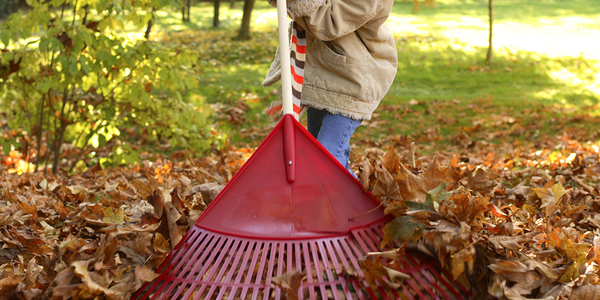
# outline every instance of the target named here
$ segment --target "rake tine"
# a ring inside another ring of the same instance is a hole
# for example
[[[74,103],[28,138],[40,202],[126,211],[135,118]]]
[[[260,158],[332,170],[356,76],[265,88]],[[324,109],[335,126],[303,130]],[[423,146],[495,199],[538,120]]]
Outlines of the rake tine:
[[[364,273],[362,271],[360,267],[360,265],[357,259],[361,257],[362,257],[364,252],[360,252],[357,248],[355,243],[354,242],[350,242],[350,239],[346,238],[345,240],[346,242],[341,244],[346,254],[346,257],[350,259],[352,266],[357,273],[359,277],[364,277]],[[356,241],[356,238],[352,240]]]
[[[292,260],[290,260],[295,258],[295,265],[296,269],[300,270],[301,272],[304,271],[308,282],[312,282],[312,272],[309,260],[305,260],[309,257],[305,254],[304,267],[302,261],[302,255],[306,253],[304,244],[296,241],[294,249],[293,257],[289,258],[290,264],[287,269],[291,271],[290,267]],[[301,288],[299,292],[299,298],[304,300],[304,289]]]
[[[211,267],[212,263],[211,263],[220,252],[219,250],[223,248],[223,243],[230,243],[231,241],[225,238],[213,235],[212,240],[212,245],[211,249],[217,249],[213,250],[209,258],[207,260],[208,251],[203,251],[201,258],[197,260],[189,274],[199,274],[194,276],[194,277],[198,276],[202,281],[202,277],[206,275],[206,271]],[[192,293],[196,292],[195,300],[203,293],[205,288],[206,288],[206,284],[201,284],[199,289],[195,290],[198,285],[197,283],[192,283],[186,294],[182,297],[187,300]],[[171,297],[176,298],[184,289],[180,289]],[[183,269],[187,272],[190,269],[188,268]],[[215,248],[214,243],[218,243]],[[209,279],[211,275],[209,273],[208,277]],[[201,268],[199,272],[197,272],[199,268]],[[170,290],[167,292],[170,293]]]
[[[247,265],[249,259],[252,252],[252,250],[256,243],[256,241],[252,241],[247,244],[246,247],[241,249],[241,250],[245,250],[244,252],[244,256],[243,260],[238,269],[238,273],[234,282],[236,283],[240,283],[243,275],[244,274],[244,270]],[[232,290],[228,299],[233,300],[235,296],[238,286],[233,286]]]
[[[246,278],[244,288],[243,286],[241,294],[240,299],[245,299],[247,293],[249,288],[249,285],[252,279],[253,274],[253,270],[255,269],[259,254],[263,244],[263,242],[257,243],[259,242],[255,243],[256,247],[252,250],[253,254],[252,259],[250,265],[248,269],[248,273]]]
[[[210,261],[214,260],[215,256],[219,254],[220,249],[223,249],[223,245],[226,241],[226,239],[217,235],[215,238],[215,243],[213,243],[209,249],[212,249],[212,251],[204,251],[201,256],[199,260],[197,260],[192,269],[186,268],[186,273],[189,269],[189,274],[193,274],[194,278],[198,278],[202,279],[202,277],[206,272],[210,266]]]
[[[355,240],[359,245],[362,250],[361,253],[368,253],[372,251],[372,247],[367,247],[366,241],[363,238],[361,234],[362,230],[353,230],[352,233],[355,239]]]
[[[237,248],[234,248],[232,253],[235,253],[235,257],[233,262],[230,267],[226,277],[224,281],[227,282],[231,282],[231,279],[235,273],[237,269],[237,266],[244,253],[244,249],[246,248],[250,241],[242,240],[239,244]],[[226,291],[226,289],[222,289],[217,298],[222,299]],[[239,282],[236,278],[235,282]],[[232,294],[234,294],[233,292],[236,290],[232,290]],[[240,272],[239,271],[238,275],[242,273]]]
[[[231,258],[228,252],[233,250],[232,244],[234,243],[233,239],[225,239],[226,243],[223,249],[227,250],[223,252],[213,250],[214,252],[213,256],[211,256],[205,265],[204,270],[212,266],[209,273],[205,277],[206,281],[219,283],[219,278],[225,270],[227,265]],[[212,285],[210,289],[205,297],[208,299],[211,297],[218,285]],[[197,294],[196,298],[198,298],[203,292],[207,285],[203,284]],[[212,279],[214,275],[217,270],[219,270],[219,274],[217,276],[214,280]],[[224,258],[226,259],[226,263],[220,263]],[[215,255],[219,255],[215,261],[214,259]]]
[[[330,241],[332,242],[327,244],[330,252],[336,259],[334,262],[334,266],[336,267],[336,272],[338,277],[343,277],[342,271],[342,267],[338,261],[339,260],[344,267],[344,268],[348,269],[348,262],[345,255],[341,251],[340,244],[347,242],[345,239],[336,239]],[[343,281],[340,285],[344,294],[347,299],[352,297],[349,288]]]
[[[268,265],[268,268],[267,273],[265,277],[266,281],[265,282],[265,292],[263,298],[263,299],[267,300],[270,293],[271,288],[270,279],[276,274],[273,274],[274,268],[277,261],[281,259],[281,257],[283,257],[282,247],[281,246],[282,244],[278,242],[275,242],[271,248],[271,253]],[[278,257],[278,260],[274,259]]]
[[[311,260],[311,243],[306,241],[303,245],[304,260],[307,272],[307,279],[308,283],[314,283],[313,277],[318,276],[320,267],[318,265],[318,260],[315,260],[316,262],[313,270],[313,264]],[[309,284],[309,293],[310,299],[315,299],[315,290],[314,286]]]
[[[436,261],[428,263],[433,267],[428,268],[431,270],[439,270],[439,272],[436,272],[438,276],[435,277],[442,282],[445,287],[455,296],[459,299],[461,299],[464,297],[455,289],[458,288],[465,295],[471,295],[462,285],[455,282],[455,286],[451,284],[448,279],[452,280],[452,275],[448,272],[440,265]],[[423,259],[423,255],[417,254],[422,261]]]
[[[315,267],[315,271],[317,278],[317,282],[324,282],[323,274],[323,270],[321,268],[320,260],[318,256],[319,256],[319,252],[317,248],[315,248],[316,246],[316,241],[314,241],[309,244],[313,260]],[[320,290],[323,297],[326,295],[326,291],[324,286],[323,285],[319,285]],[[328,268],[329,266],[328,262],[325,260],[323,260],[323,266],[324,268]]]
[[[218,282],[216,283],[222,282],[222,279],[229,266],[231,261],[236,255],[237,250],[242,242],[241,240],[236,239],[226,255],[226,260],[222,265],[217,275],[214,280],[214,282]],[[225,288],[221,288],[221,292],[219,294],[218,298],[220,299]],[[224,281],[228,283],[228,280]]]
[[[180,250],[182,251],[177,251],[175,256],[170,260],[178,263],[172,268],[166,270],[166,274],[176,277],[178,274],[180,269],[184,268],[188,260],[184,255],[192,254],[191,260],[195,259],[199,255],[204,251],[200,251],[206,243],[209,243],[212,239],[208,232],[204,232],[198,231],[199,235],[191,235],[197,237],[192,240],[192,247],[181,247]]]
[[[334,261],[334,257],[325,249],[327,241],[318,241],[317,244],[323,261],[328,263],[324,266],[324,270],[327,276],[328,282],[330,282],[329,286],[332,291],[332,294],[335,300],[337,300],[340,298],[336,292],[336,287],[334,281],[335,281],[335,277],[332,271],[331,263],[335,264],[338,263]]]
[[[430,290],[426,288],[428,292],[435,296],[441,296],[442,299],[451,299],[451,298],[438,284],[434,277],[432,277],[430,272],[434,273],[436,277],[440,278],[442,276],[432,268],[421,268],[419,271],[421,276],[426,280],[429,285],[433,286],[433,291],[438,291],[441,295],[437,295],[433,292]],[[418,272],[415,276],[416,278],[417,276]],[[427,287],[427,284],[423,286]],[[452,292],[452,289],[449,290]],[[457,295],[455,294],[455,296],[459,296]]]
[[[264,247],[262,252],[262,256],[260,260],[259,267],[255,281],[256,286],[260,285],[265,283],[260,281],[263,277],[263,272],[269,251],[270,251],[272,243],[268,242],[264,244]],[[256,299],[257,295],[258,295],[259,289],[255,288],[252,295],[252,299]]]
[[[163,272],[172,269],[166,267],[171,266],[170,262],[178,260],[181,255],[186,252],[184,248],[187,248],[187,243],[181,243],[181,245],[176,245],[172,251],[168,255],[166,260],[157,268],[157,272],[162,274]],[[202,233],[192,229],[187,232],[182,240],[183,241],[189,238],[195,239],[195,236]]]

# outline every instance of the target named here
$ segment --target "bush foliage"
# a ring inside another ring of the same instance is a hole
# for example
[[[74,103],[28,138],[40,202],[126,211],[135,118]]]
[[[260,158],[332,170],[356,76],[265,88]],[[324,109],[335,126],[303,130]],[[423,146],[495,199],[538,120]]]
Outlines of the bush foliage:
[[[5,116],[6,121],[3,125],[15,130],[14,136],[3,136],[2,148],[6,153],[12,149],[19,149],[31,157],[37,168],[45,161],[45,166],[52,165],[54,173],[62,166],[72,169],[78,166],[83,167],[97,162],[117,164],[134,162],[137,158],[137,145],[142,141],[148,141],[163,147],[181,147],[203,151],[214,145],[214,139],[206,119],[210,112],[209,107],[203,103],[202,98],[192,95],[189,91],[197,86],[199,73],[197,66],[198,53],[181,45],[173,46],[146,40],[132,33],[144,29],[152,18],[155,10],[170,4],[169,0],[114,1],[102,0],[60,0],[48,1],[28,0],[29,10],[11,14],[0,26],[0,110]],[[112,151],[101,154],[95,149],[107,145]]]

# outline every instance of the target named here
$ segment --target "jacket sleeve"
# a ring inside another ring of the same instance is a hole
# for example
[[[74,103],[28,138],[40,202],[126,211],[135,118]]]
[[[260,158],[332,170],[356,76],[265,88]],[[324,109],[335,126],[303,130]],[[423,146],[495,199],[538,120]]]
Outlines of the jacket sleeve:
[[[355,31],[363,26],[373,19],[384,8],[386,0],[296,0],[287,2],[288,15],[302,27],[308,30],[318,39],[324,41],[330,41],[344,36]]]

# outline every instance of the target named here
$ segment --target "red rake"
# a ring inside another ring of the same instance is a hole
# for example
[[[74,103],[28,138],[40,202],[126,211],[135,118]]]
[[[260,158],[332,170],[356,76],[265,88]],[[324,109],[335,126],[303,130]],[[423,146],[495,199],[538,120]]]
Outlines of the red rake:
[[[286,292],[271,283],[271,278],[296,271],[304,272],[307,276],[298,289],[297,299],[463,299],[469,293],[432,259],[413,253],[407,254],[399,271],[412,276],[403,283],[402,289],[388,293],[382,286],[371,287],[366,282],[358,260],[369,252],[381,252],[382,228],[388,220],[379,204],[345,168],[319,144],[292,115],[285,83],[290,83],[289,74],[282,72],[284,103],[284,117],[191,228],[158,270],[159,277],[151,283],[146,283],[132,299],[278,299],[286,297]],[[285,0],[278,4],[281,53],[287,53],[287,28],[285,18]],[[289,57],[282,56],[282,68],[289,71]]]
[[[375,291],[359,278],[364,278],[358,259],[370,252],[381,251],[382,228],[387,220],[378,204],[346,170],[290,115],[286,115],[196,222],[159,269],[160,276],[153,282],[140,289],[134,299],[278,299],[284,297],[281,289],[272,287],[269,279],[297,269],[307,274],[298,292],[299,299],[388,299],[383,289]],[[393,298],[401,299],[462,299],[469,293],[461,286],[432,259],[424,257],[417,253],[406,255],[401,271],[411,276]],[[290,129],[297,145],[295,172],[297,176],[293,183],[288,182],[283,164],[286,129]],[[344,275],[355,269],[357,276]]]

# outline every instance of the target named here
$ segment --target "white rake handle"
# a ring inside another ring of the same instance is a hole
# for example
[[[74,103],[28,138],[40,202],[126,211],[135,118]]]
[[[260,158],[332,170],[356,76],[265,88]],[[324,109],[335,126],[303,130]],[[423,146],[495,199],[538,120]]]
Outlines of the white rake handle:
[[[288,33],[287,4],[287,0],[277,0],[278,23],[279,35],[280,60],[281,64],[282,95],[283,114],[293,114],[292,85],[290,58],[289,38]]]

